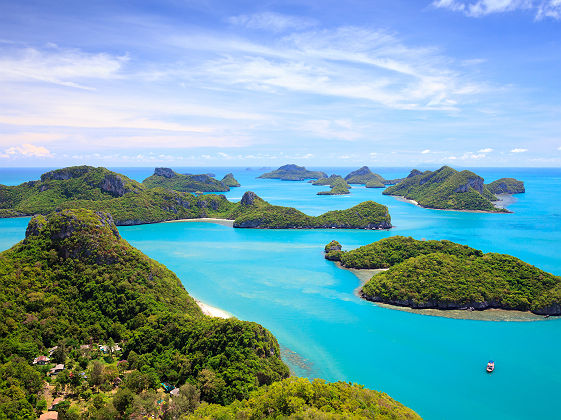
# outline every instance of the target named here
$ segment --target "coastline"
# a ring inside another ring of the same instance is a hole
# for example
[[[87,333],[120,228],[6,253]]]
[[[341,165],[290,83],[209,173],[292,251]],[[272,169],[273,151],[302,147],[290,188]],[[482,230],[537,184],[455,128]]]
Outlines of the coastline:
[[[431,210],[460,212],[475,213],[498,214],[513,213],[505,207],[515,202],[516,202],[516,198],[512,197],[512,194],[502,194],[497,196],[499,200],[491,202],[497,210],[506,210],[506,212],[502,212],[481,210],[450,209],[445,209],[425,207],[421,205],[415,200],[409,199],[403,196],[393,196],[396,200],[412,204],[420,208]]]
[[[195,299],[195,301],[197,304],[201,309],[204,315],[210,316],[211,317],[227,319],[234,317],[231,314],[221,309],[214,307],[203,302],[199,300]]]
[[[361,284],[354,290],[354,295],[360,299],[366,301],[383,308],[412,313],[420,315],[440,317],[456,319],[483,321],[491,321],[495,322],[499,321],[522,322],[543,321],[547,320],[544,316],[538,315],[528,311],[527,312],[492,308],[483,310],[473,310],[473,311],[457,309],[444,310],[436,309],[417,309],[404,306],[393,305],[380,302],[373,302],[363,298],[360,293],[362,286],[374,275],[387,270],[388,269],[356,269],[343,267],[339,262],[335,262],[338,267],[349,271],[355,275]]]
[[[163,221],[163,223],[192,222],[197,222],[214,223],[226,226],[233,227],[234,221],[234,220],[227,219],[211,218],[195,218],[193,219],[182,219]]]

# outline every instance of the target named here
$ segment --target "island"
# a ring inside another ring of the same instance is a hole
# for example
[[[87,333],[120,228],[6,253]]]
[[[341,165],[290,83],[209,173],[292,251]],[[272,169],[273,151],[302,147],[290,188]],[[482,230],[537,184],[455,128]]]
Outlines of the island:
[[[278,168],[278,169],[261,175],[257,178],[270,179],[277,179],[289,181],[300,181],[309,179],[313,179],[326,178],[327,174],[321,171],[308,171],[305,167],[299,166],[292,164],[288,164]]]
[[[490,183],[486,185],[490,192],[497,195],[504,194],[516,194],[525,193],[525,189],[524,182],[517,180],[513,178],[501,178]]]
[[[166,189],[160,187],[150,188],[125,176],[101,167],[80,166],[60,169],[43,174],[39,181],[31,181],[15,186],[0,186],[0,217],[30,216],[37,214],[47,214],[53,211],[68,208],[83,208],[110,213],[117,225],[133,225],[165,221],[187,219],[216,218],[233,220],[234,227],[247,228],[321,228],[386,229],[391,227],[391,219],[386,207],[370,201],[359,204],[354,211],[348,210],[330,212],[317,217],[308,216],[296,209],[271,205],[258,197],[252,192],[246,192],[239,203],[230,202],[224,195],[208,194],[197,196],[193,194]]]
[[[477,211],[495,213],[510,213],[509,210],[495,206],[494,202],[500,201],[484,183],[483,178],[468,170],[458,171],[446,165],[437,170],[421,172],[417,170],[413,170],[408,177],[399,183],[384,190],[382,194],[403,197],[422,207],[436,209]],[[492,189],[496,191],[501,183],[493,185]]]
[[[386,180],[378,174],[372,172],[367,166],[363,166],[357,170],[350,173],[343,179],[349,184],[361,184],[365,185],[369,188],[384,188]]]
[[[340,176],[335,174],[325,178],[321,178],[317,180],[312,182],[312,185],[320,186],[329,185],[332,189],[328,191],[321,191],[316,194],[319,195],[342,195],[350,193],[349,189],[350,187],[346,181]]]
[[[330,384],[323,381],[289,377],[288,367],[281,361],[278,341],[268,330],[254,322],[206,317],[174,273],[133,247],[121,237],[109,213],[81,209],[67,209],[30,219],[24,240],[0,254],[0,314],[2,321],[0,340],[0,411],[6,419],[36,418],[50,407],[61,418],[145,418],[147,412],[161,418],[204,418],[238,418],[242,412],[252,418],[279,417],[293,414],[299,418],[312,412],[322,417],[334,415],[378,419],[419,419],[416,413],[382,393],[342,382]],[[299,402],[286,407],[284,397]]]
[[[225,175],[221,181],[222,183],[228,187],[239,187],[241,186],[239,182],[235,179],[233,174],[231,173],[229,173]]]
[[[457,309],[483,310],[492,308],[508,310],[528,311],[540,315],[561,315],[561,277],[546,272],[510,255],[494,253],[485,253],[476,249],[449,241],[417,240],[410,237],[394,236],[345,252],[337,241],[333,241],[325,246],[325,258],[340,263],[343,268],[370,269],[387,269],[375,275],[361,287],[360,296],[367,300],[412,308]]]
[[[146,179],[142,182],[146,187],[151,188],[159,187],[182,192],[225,192],[230,190],[230,187],[223,182],[219,181],[207,174],[192,175],[190,174],[179,174],[169,168],[155,168],[154,174]]]

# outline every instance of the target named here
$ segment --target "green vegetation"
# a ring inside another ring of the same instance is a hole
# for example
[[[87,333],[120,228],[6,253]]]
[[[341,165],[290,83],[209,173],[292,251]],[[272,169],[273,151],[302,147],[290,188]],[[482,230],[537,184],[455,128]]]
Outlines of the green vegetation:
[[[514,257],[502,254],[488,253],[448,241],[418,241],[411,238],[399,237],[390,237],[348,252],[343,252],[337,249],[338,243],[332,242],[326,246],[326,258],[340,262],[343,266],[351,268],[388,268],[388,270],[374,276],[363,286],[361,294],[365,299],[403,306],[418,308],[454,309],[472,307],[476,309],[496,308],[529,311],[539,314],[561,315],[561,278],[541,270]]]
[[[95,392],[104,382],[110,391],[113,379],[120,375],[126,387],[135,394],[151,389],[156,390],[161,380],[179,386],[187,382],[196,387],[206,402],[227,403],[247,396],[260,385],[267,384],[288,376],[288,369],[280,359],[279,347],[274,337],[259,324],[232,319],[217,319],[204,316],[173,273],[131,246],[120,236],[109,214],[82,210],[65,210],[46,216],[36,216],[29,223],[24,240],[0,255],[0,314],[3,321],[0,327],[0,411],[5,413],[33,411],[39,407],[38,391],[47,377],[48,368],[32,368],[29,364],[35,357],[56,345],[62,350],[50,356],[68,367],[74,375],[58,374],[70,383],[75,379],[70,398],[80,400],[79,393]],[[101,343],[126,343],[122,356],[133,370],[125,375],[118,371],[111,380],[105,378],[103,372],[111,369],[112,356],[94,367],[92,359],[82,359],[78,351],[80,344]],[[87,372],[89,383],[80,373]]]
[[[492,194],[516,194],[525,192],[524,182],[517,180],[513,178],[501,178],[486,185],[489,190]]]
[[[313,183],[313,185],[330,185],[332,190],[326,191],[321,191],[316,194],[319,195],[342,195],[350,193],[349,189],[350,187],[345,180],[341,177],[337,175],[333,175],[328,178],[323,178]],[[318,181],[322,181],[322,183],[317,183]]]
[[[421,419],[415,412],[392,399],[386,394],[364,388],[360,386],[342,382],[328,383],[318,379],[312,381],[302,378],[289,378],[280,382],[276,382],[269,386],[263,387],[252,393],[248,400],[238,401],[225,407],[216,405],[202,405],[187,419],[334,419],[374,419],[379,420],[388,419]]]
[[[206,174],[194,175],[185,175],[177,173],[168,168],[156,168],[154,174],[143,181],[143,185],[149,188],[154,188],[158,187],[183,192],[224,192],[230,190],[229,186],[213,178]],[[231,173],[230,175],[232,180],[236,182]]]
[[[0,417],[8,419],[33,419],[52,405],[62,419],[190,418],[373,418],[382,419],[419,418],[415,413],[384,394],[345,383],[326,384],[322,381],[288,377],[288,368],[281,362],[279,347],[275,338],[259,324],[235,319],[217,319],[204,316],[174,273],[134,248],[121,237],[109,214],[82,209],[69,209],[44,216],[36,216],[29,222],[25,239],[0,255],[0,396]],[[247,196],[242,206],[269,206],[255,195],[251,201]],[[54,369],[55,363],[65,364]]]
[[[277,179],[293,181],[300,181],[308,179],[316,179],[328,177],[326,173],[319,171],[309,171],[304,167],[298,166],[293,164],[289,164],[280,167],[276,170],[261,175],[259,178],[273,179]]]
[[[229,187],[239,187],[241,186],[237,180],[234,177],[232,173],[227,173],[229,174],[225,175],[221,181],[223,184]]]
[[[407,177],[401,182],[386,189],[382,194],[400,196],[417,201],[420,206],[428,208],[462,210],[474,210],[492,212],[508,212],[508,210],[497,208],[491,203],[497,199],[484,184],[482,178],[470,171],[466,170],[459,172],[447,166],[441,168],[433,172],[429,171],[421,173],[417,170],[415,175]]]
[[[366,184],[370,183],[369,188],[380,188],[384,187],[385,183],[385,179],[379,175],[372,172],[367,166],[363,166],[357,170],[350,173],[344,178],[348,184]]]
[[[362,229],[391,229],[391,219],[387,207],[371,201],[367,201],[346,210],[330,211],[316,217],[307,215],[293,208],[271,205],[255,196],[258,200],[244,200],[245,196],[240,203],[240,211],[234,222],[234,227],[253,228],[287,229],[300,228],[327,228]]]

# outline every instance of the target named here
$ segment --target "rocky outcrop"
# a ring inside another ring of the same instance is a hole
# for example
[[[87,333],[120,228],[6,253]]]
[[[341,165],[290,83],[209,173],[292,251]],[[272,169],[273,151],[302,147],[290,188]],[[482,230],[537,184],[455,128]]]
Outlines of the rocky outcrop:
[[[56,180],[66,180],[74,178],[78,178],[91,171],[96,168],[88,166],[79,166],[75,167],[70,167],[51,171],[41,175],[41,181]]]
[[[247,191],[242,197],[240,204],[243,206],[252,206],[258,197],[255,193],[251,191]]]
[[[474,176],[469,178],[468,178],[466,183],[461,185],[460,185],[454,189],[454,192],[463,193],[468,192],[470,188],[471,188],[480,193],[480,194],[483,193],[484,183],[484,179],[478,176]]]
[[[176,174],[173,170],[169,168],[165,168],[161,167],[162,168],[155,168],[154,175],[159,176],[161,176],[167,178],[172,178],[176,176]]]
[[[110,194],[116,197],[121,197],[130,191],[126,187],[123,179],[118,175],[114,174],[106,174],[100,188],[102,191]]]

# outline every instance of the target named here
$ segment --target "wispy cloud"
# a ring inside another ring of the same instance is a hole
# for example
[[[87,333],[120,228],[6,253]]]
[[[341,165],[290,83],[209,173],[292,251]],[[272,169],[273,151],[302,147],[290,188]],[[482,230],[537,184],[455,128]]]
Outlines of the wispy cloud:
[[[511,150],[511,153],[523,153],[528,151],[528,149],[524,148],[515,148]]]
[[[555,19],[561,19],[561,0],[468,0],[436,0],[432,2],[432,6],[438,8],[444,8],[452,11],[461,12],[470,17],[479,17],[491,14],[510,12],[517,10],[532,10],[537,20],[547,17]]]
[[[256,29],[277,32],[282,32],[291,29],[302,30],[316,25],[316,21],[310,18],[294,16],[271,12],[262,12],[264,13],[259,13],[247,15],[245,14],[228,18],[228,22],[232,24],[246,27],[252,29]]]
[[[15,157],[19,156],[30,157],[54,157],[49,150],[43,146],[38,146],[31,144],[26,143],[19,146],[14,146],[6,149],[2,155],[2,157]]]
[[[482,153],[487,154],[485,153],[490,153],[495,149],[489,148],[483,148],[485,149],[481,149],[477,152],[480,153]]]
[[[431,153],[431,150],[430,149],[426,149],[422,151],[421,154],[427,154]]]

